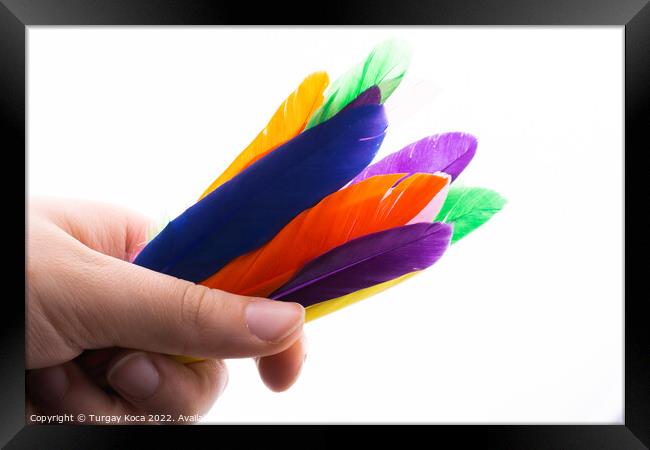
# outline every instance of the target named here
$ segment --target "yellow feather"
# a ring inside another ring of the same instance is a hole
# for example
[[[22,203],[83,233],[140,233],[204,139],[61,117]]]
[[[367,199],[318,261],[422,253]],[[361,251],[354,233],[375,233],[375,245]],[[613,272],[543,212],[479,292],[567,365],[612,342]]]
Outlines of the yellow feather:
[[[200,362],[205,360],[205,358],[199,358],[187,356],[175,356],[175,355],[171,357],[178,362],[184,364],[188,364],[196,362]]]
[[[323,93],[329,82],[328,75],[324,72],[317,72],[306,77],[297,89],[282,103],[266,126],[251,143],[209,187],[204,191],[199,200],[232,178],[247,167],[279,146],[285,143],[297,135],[302,131],[313,114],[321,105],[323,101]]]
[[[387,289],[419,273],[419,271],[415,271],[389,281],[382,283],[336,298],[312,305],[306,308],[305,323],[316,319],[358,302]]]

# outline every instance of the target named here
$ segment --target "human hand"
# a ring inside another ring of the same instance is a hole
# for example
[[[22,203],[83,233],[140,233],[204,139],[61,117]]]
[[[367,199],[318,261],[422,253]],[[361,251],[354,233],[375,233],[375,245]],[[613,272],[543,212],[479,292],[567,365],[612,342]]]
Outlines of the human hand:
[[[128,210],[100,203],[51,199],[33,199],[28,208],[26,330],[27,403],[30,413],[87,415],[194,415],[206,412],[226,386],[228,376],[223,358],[255,357],[262,380],[273,391],[289,389],[298,376],[305,356],[305,345],[303,332],[304,310],[299,304],[239,296],[211,289],[146,269],[130,263],[145,243],[149,220]],[[182,364],[166,355],[186,355],[207,358],[200,362]],[[101,379],[113,389],[103,389]]]

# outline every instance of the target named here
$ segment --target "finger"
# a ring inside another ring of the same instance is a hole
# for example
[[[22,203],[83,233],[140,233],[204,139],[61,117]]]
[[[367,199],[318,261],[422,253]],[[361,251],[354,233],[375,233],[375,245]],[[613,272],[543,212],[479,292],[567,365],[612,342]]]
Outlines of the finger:
[[[302,369],[306,356],[306,338],[303,334],[299,340],[286,350],[278,354],[262,357],[257,359],[257,364],[260,375],[266,386],[273,391],[278,392],[286,390],[294,384],[298,377]]]
[[[112,397],[90,381],[75,363],[70,362],[63,365],[29,371],[27,378],[27,388],[30,398],[38,410],[51,414],[73,414],[73,420],[86,423],[95,424],[104,422],[101,416],[122,416],[127,413],[134,412],[133,408],[116,397]],[[81,413],[83,415],[81,420],[77,419]],[[97,417],[96,421],[90,416]]]
[[[125,351],[115,357],[109,365],[107,379],[112,388],[135,407],[159,418],[160,423],[184,423],[182,418],[179,422],[179,415],[190,416],[205,413],[225,388],[228,378],[227,369],[221,360],[205,360],[201,362],[184,365],[173,360],[170,357],[158,354],[135,351]]]
[[[52,267],[50,271],[54,278],[58,275],[67,280],[73,293],[68,300],[68,307],[61,311],[58,306],[48,311],[51,316],[65,314],[66,323],[76,322],[65,328],[74,336],[67,336],[69,340],[86,349],[113,347],[136,348],[152,352],[218,359],[271,355],[288,348],[300,335],[304,319],[304,309],[300,304],[234,295],[181,280],[94,252],[80,245],[75,250],[78,263],[64,268]]]
[[[155,225],[153,220],[135,211],[116,205],[80,199],[35,198],[30,200],[30,207],[45,215],[62,230],[90,248],[100,252],[129,262],[146,244],[148,231]]]
[[[116,355],[124,351],[125,350],[115,347],[110,348],[85,351],[74,360],[78,365],[88,376],[94,383],[103,387],[107,385],[106,378],[106,371],[109,364]]]

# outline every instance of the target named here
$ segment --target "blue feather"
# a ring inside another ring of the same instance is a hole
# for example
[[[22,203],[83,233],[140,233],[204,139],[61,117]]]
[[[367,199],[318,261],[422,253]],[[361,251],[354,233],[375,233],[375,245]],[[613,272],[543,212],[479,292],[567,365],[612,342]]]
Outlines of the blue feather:
[[[165,227],[138,255],[134,263],[156,271],[194,282],[199,282],[209,277],[233,259],[266,243],[292,219],[302,211],[316,204],[324,197],[344,186],[371,162],[383,141],[387,123],[382,105],[364,105],[341,112],[327,121],[303,132],[253,164],[192,206]]]

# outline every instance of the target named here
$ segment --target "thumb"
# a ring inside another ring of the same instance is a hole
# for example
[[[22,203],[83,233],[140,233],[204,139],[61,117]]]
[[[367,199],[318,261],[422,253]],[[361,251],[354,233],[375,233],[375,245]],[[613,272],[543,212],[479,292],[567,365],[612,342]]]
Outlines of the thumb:
[[[89,250],[93,257],[84,258],[83,275],[76,278],[78,284],[73,304],[82,305],[72,316],[79,321],[74,339],[82,348],[101,348],[114,346],[162,353],[210,358],[233,358],[271,355],[283,351],[300,337],[304,320],[304,308],[299,304],[231,294],[185,281]]]

